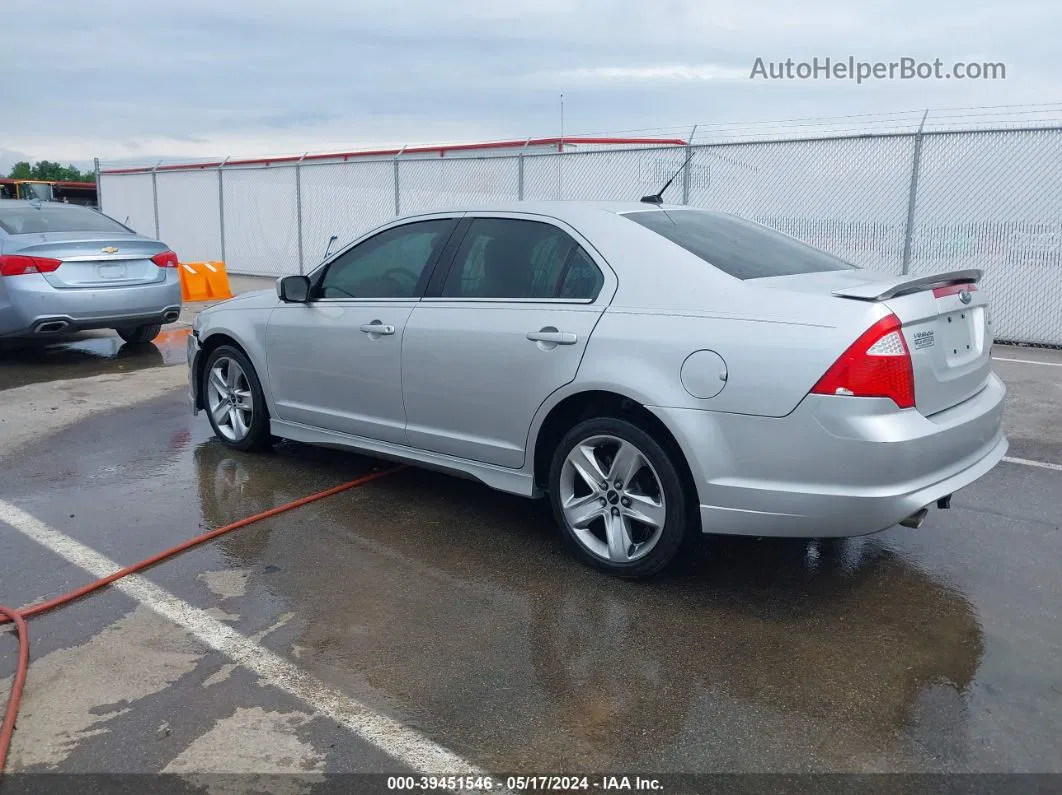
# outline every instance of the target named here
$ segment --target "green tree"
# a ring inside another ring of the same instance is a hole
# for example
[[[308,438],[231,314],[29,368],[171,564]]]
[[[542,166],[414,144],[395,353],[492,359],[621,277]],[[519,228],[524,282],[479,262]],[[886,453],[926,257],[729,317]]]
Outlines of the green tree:
[[[26,161],[20,161],[13,166],[8,176],[15,179],[32,179],[32,167],[30,163]]]
[[[13,166],[8,176],[17,179],[29,179],[51,181],[68,181],[95,182],[95,176],[91,171],[82,172],[73,165],[62,166],[59,162],[42,160],[31,165],[28,161],[20,161]]]

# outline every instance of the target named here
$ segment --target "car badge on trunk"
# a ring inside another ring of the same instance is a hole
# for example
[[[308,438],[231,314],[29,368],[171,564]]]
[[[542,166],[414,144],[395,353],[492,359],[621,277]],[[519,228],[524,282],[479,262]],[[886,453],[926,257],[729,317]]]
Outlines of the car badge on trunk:
[[[102,253],[109,254],[113,254],[118,253],[119,249],[116,247],[108,246],[101,249]]]

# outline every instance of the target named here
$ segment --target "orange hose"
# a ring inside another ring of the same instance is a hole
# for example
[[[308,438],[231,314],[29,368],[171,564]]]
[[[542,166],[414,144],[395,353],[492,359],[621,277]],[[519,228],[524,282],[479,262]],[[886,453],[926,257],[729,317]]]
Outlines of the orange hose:
[[[191,548],[235,530],[400,471],[405,467],[401,466],[369,474],[332,488],[310,495],[231,523],[191,538],[162,552],[53,599],[17,610],[0,606],[0,625],[14,623],[18,648],[18,661],[5,715],[0,728],[0,775],[4,772],[29,664],[29,646],[26,620],[77,600],[120,579],[148,568]]]

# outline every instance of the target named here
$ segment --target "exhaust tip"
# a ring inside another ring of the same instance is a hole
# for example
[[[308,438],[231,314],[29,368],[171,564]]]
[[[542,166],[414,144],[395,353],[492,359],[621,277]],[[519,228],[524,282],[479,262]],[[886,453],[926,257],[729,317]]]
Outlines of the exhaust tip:
[[[920,528],[924,521],[929,511],[928,507],[923,507],[918,511],[902,520],[898,523],[902,526],[915,529]]]
[[[168,323],[173,322],[177,320],[179,316],[179,311],[173,310],[166,312],[163,317],[164,322]]]
[[[69,322],[62,320],[48,321],[38,324],[34,330],[35,334],[53,334],[61,332],[70,326]]]

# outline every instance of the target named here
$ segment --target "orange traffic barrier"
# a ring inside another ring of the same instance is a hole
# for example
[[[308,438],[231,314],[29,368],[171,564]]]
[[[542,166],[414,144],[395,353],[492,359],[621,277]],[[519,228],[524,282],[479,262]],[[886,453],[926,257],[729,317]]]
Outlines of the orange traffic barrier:
[[[201,263],[180,263],[179,269],[182,292],[182,300],[186,302],[192,302],[209,300],[210,296],[206,273]]]
[[[224,262],[217,261],[203,263],[206,270],[206,277],[211,299],[223,300],[233,297],[230,287]]]
[[[230,287],[224,263],[219,261],[205,262],[180,263],[180,272],[183,300],[187,302],[194,302],[212,300],[223,300],[233,297]]]

